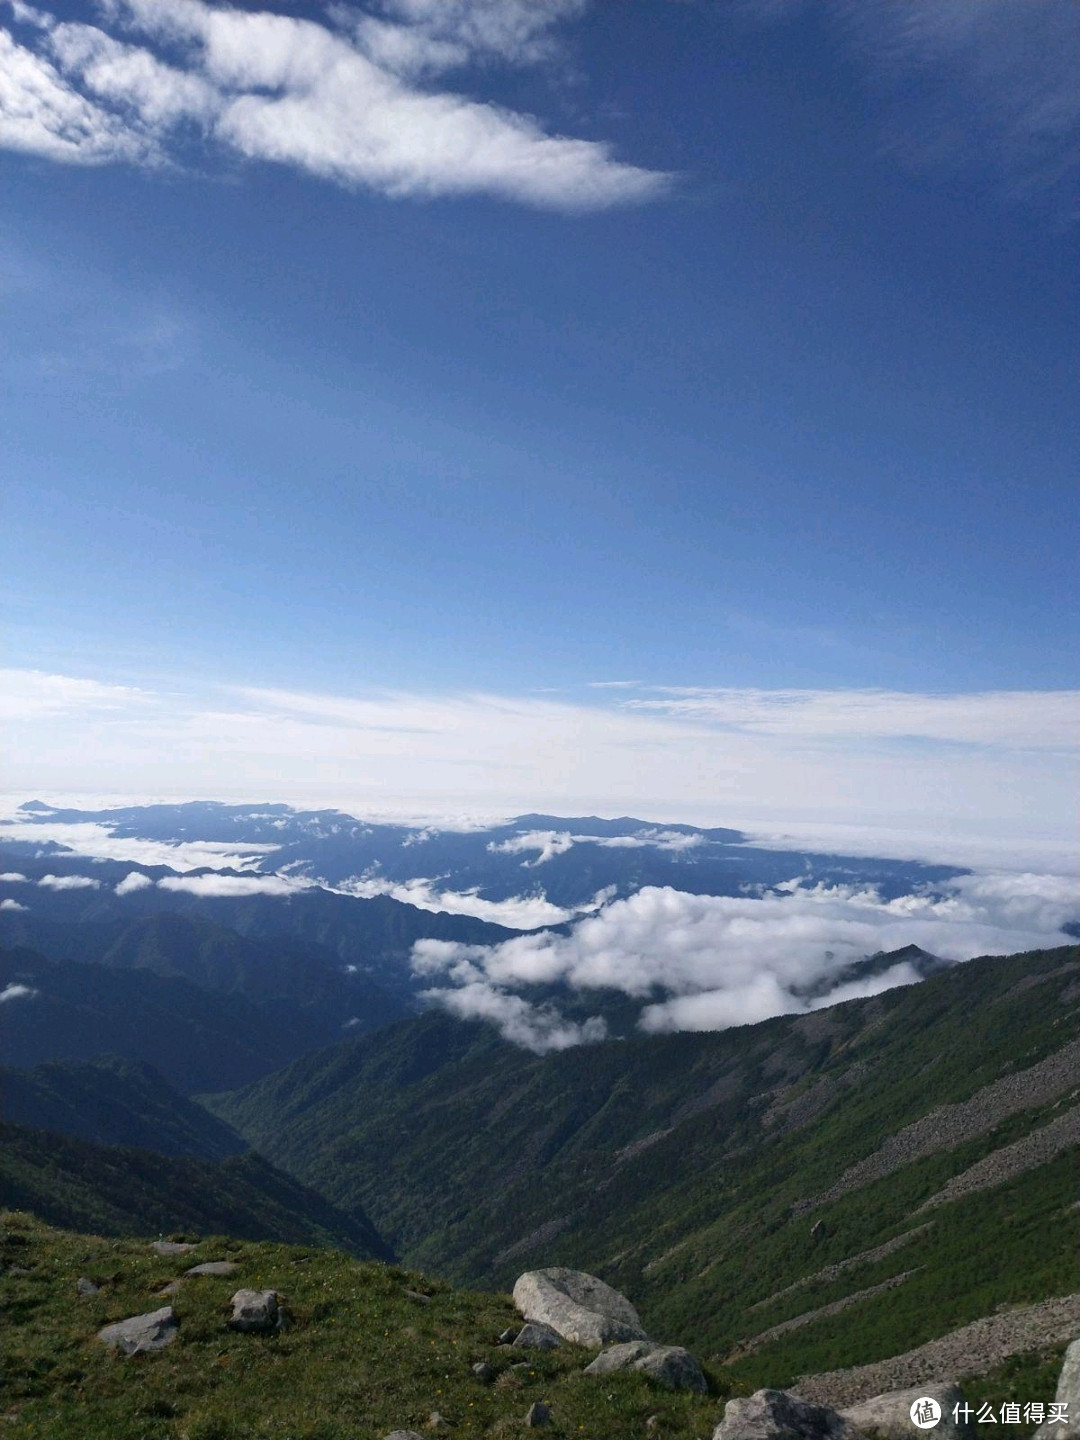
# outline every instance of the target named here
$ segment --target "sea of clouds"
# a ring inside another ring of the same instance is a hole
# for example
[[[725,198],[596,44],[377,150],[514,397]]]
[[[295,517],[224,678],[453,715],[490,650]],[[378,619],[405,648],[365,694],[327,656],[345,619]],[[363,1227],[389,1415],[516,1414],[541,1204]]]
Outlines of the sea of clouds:
[[[693,895],[668,887],[646,887],[578,921],[567,934],[544,932],[519,936],[496,946],[473,946],[434,940],[417,941],[411,958],[415,974],[431,981],[425,998],[462,1018],[484,1019],[497,1025],[504,1037],[539,1053],[604,1038],[607,1029],[599,1016],[579,1024],[565,1019],[551,1004],[533,1005],[517,991],[537,985],[561,984],[579,992],[610,990],[644,1002],[639,1022],[643,1031],[717,1030],[831,1004],[917,981],[918,973],[905,961],[869,978],[845,983],[844,972],[862,957],[915,945],[949,962],[1068,944],[1071,936],[1061,928],[1080,915],[1080,881],[1063,875],[1001,873],[963,875],[944,887],[885,900],[873,889],[792,881],[764,894],[732,896]]]

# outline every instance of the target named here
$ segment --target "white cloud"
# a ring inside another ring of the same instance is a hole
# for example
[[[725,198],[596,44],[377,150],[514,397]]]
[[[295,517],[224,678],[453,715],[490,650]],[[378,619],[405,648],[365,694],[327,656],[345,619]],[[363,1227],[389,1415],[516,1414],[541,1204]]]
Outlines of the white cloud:
[[[121,881],[115,887],[115,893],[119,896],[124,896],[151,887],[154,883],[149,876],[137,871],[132,871]]]
[[[22,669],[0,670],[0,717],[7,721],[23,722],[70,714],[88,715],[131,710],[147,697],[138,688],[103,683],[93,680]],[[2,93],[0,88],[0,124],[3,124]],[[2,66],[0,66],[0,87],[4,83]]]
[[[980,954],[1013,952],[1070,943],[1060,926],[1080,915],[1080,881],[1062,876],[990,874],[963,876],[938,893],[911,893],[886,902],[874,890],[843,886],[805,886],[796,879],[763,896],[699,896],[664,887],[647,887],[578,922],[567,936],[547,933],[517,937],[491,948],[425,940],[415,943],[412,966],[419,976],[440,976],[454,989],[492,988],[509,992],[516,987],[562,982],[578,990],[611,988],[646,1002],[641,1024],[648,1031],[727,1028],[908,982],[914,977],[905,966],[854,986],[842,978],[846,967],[865,956],[914,944],[949,961],[963,961]],[[809,992],[825,992],[826,999],[810,1000]]]
[[[59,844],[74,855],[100,860],[126,861],[147,866],[164,866],[181,872],[202,869],[258,870],[264,857],[281,848],[275,844],[202,841],[168,842],[114,834],[114,826],[97,822],[62,822],[45,819],[39,821],[17,813],[0,822],[0,840]]]
[[[516,929],[529,930],[559,924],[596,909],[606,897],[601,892],[590,904],[571,909],[562,908],[548,901],[544,894],[512,897],[497,901],[485,899],[474,890],[459,892],[438,889],[436,880],[418,877],[402,882],[391,881],[383,877],[370,874],[351,878],[333,887],[339,892],[361,898],[371,898],[384,895],[426,911],[464,915]]]
[[[0,1005],[17,1000],[35,998],[38,993],[34,988],[21,984],[13,983],[0,990]]]
[[[8,897],[0,901],[0,911],[13,912],[24,912],[29,908],[13,898]]]
[[[424,992],[424,997],[462,1019],[481,1019],[493,1023],[505,1039],[539,1054],[603,1040],[606,1035],[606,1025],[602,1018],[592,1017],[580,1024],[565,1020],[554,1007],[531,1004],[522,998],[477,981],[452,990],[434,989]]]
[[[385,0],[381,8],[389,20],[373,16],[360,16],[355,31],[367,54],[398,73],[439,72],[474,60],[492,58],[519,65],[550,59],[558,50],[550,31],[558,22],[578,16],[586,7],[586,0]]]
[[[1034,692],[989,692],[969,694],[915,694],[882,690],[777,690],[658,686],[655,698],[626,700],[626,709],[667,715],[755,733],[821,740],[905,740],[1073,751],[1080,747],[1080,691]]]
[[[203,874],[186,876],[164,877],[157,882],[160,889],[176,893],[185,893],[204,898],[232,898],[260,895],[286,897],[310,888],[313,882],[277,874],[240,876],[220,874]]]
[[[98,164],[113,161],[155,162],[156,148],[152,141],[124,119],[105,110],[70,86],[50,59],[18,43],[7,30],[0,28],[0,147],[36,154],[56,161],[80,164]]]
[[[996,867],[1039,866],[1038,848],[1059,846],[1055,868],[1076,857],[1076,749],[1058,746],[1075,692],[1014,692],[1007,697],[952,696],[948,732],[968,739],[942,739],[941,697],[909,694],[867,703],[866,692],[828,692],[828,702],[752,703],[753,724],[630,708],[599,698],[592,705],[530,695],[377,693],[356,697],[260,689],[153,692],[147,687],[114,711],[100,711],[97,698],[5,725],[0,741],[30,789],[45,795],[76,791],[90,773],[96,790],[260,802],[269,794],[301,805],[333,805],[361,815],[470,829],[525,812],[646,816],[660,829],[673,822],[739,826],[767,834],[835,836],[850,851],[861,834],[873,853],[965,863],[965,855]],[[0,686],[21,714],[20,672],[6,672]],[[114,858],[179,866],[177,859],[131,850]],[[955,854],[942,854],[943,839],[958,842]]]
[[[532,868],[568,852],[578,839],[569,832],[541,831],[524,832],[501,842],[490,842],[486,848],[492,853],[517,854],[537,852],[536,859],[523,861],[524,868]]]
[[[344,185],[366,187],[397,198],[481,194],[567,210],[587,210],[651,199],[666,189],[667,177],[615,160],[604,143],[549,135],[530,117],[455,93],[425,89],[407,78],[411,72],[440,70],[473,58],[537,59],[540,33],[574,5],[400,5],[401,20],[352,16],[347,30],[282,14],[238,10],[194,0],[113,0],[103,8],[113,28],[140,37],[137,44],[95,26],[40,20],[30,49],[5,36],[0,142],[59,160],[98,162],[112,158],[157,164],[186,129],[251,160],[279,162]],[[154,52],[154,44],[184,58],[183,70]]]
[[[29,883],[26,876],[19,872],[5,872],[0,874],[0,882],[11,883]]]
[[[69,875],[59,876],[52,874],[48,874],[41,877],[37,882],[38,886],[59,892],[83,889],[100,889],[100,881],[91,877],[76,875]]]
[[[534,831],[522,832],[501,842],[490,842],[486,849],[493,853],[513,854],[538,852],[535,859],[523,861],[523,868],[534,868],[569,851],[575,845],[586,844],[615,849],[652,847],[663,851],[680,852],[693,848],[703,843],[703,836],[653,828],[645,828],[632,835],[608,837],[576,834],[566,831]]]

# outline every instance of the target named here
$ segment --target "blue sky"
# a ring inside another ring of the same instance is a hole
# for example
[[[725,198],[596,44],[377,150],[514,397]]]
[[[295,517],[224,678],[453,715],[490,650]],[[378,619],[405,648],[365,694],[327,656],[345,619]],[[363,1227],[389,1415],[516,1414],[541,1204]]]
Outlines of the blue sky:
[[[155,712],[218,714],[228,694],[546,697],[566,710],[532,718],[572,749],[582,713],[712,724],[745,737],[747,693],[833,696],[824,728],[799,734],[834,750],[857,743],[900,777],[934,750],[923,811],[957,756],[998,776],[976,784],[989,816],[1025,815],[1022,793],[1060,795],[1072,744],[1054,706],[1077,685],[1078,249],[1079,9],[1069,0],[884,0],[872,10],[832,0],[795,5],[557,0],[396,0],[381,7],[230,12],[200,0],[123,0],[106,8],[5,9],[11,38],[0,51],[0,352],[8,667],[71,679],[50,752],[35,749],[41,687],[15,712],[27,783],[123,789],[121,761],[93,749],[80,683],[153,693]],[[173,740],[159,727],[133,784],[148,791],[221,787],[221,771],[175,768]],[[755,751],[746,795],[776,810],[790,789]],[[919,696],[971,696],[962,721],[929,722]],[[868,728],[851,730],[844,695],[883,692]],[[676,807],[693,787],[658,775],[636,793]],[[725,694],[689,716],[660,687]],[[560,758],[535,783],[572,800]],[[476,788],[477,756],[454,777],[455,796]],[[802,807],[823,806],[825,778]],[[990,746],[1013,757],[995,773]]]

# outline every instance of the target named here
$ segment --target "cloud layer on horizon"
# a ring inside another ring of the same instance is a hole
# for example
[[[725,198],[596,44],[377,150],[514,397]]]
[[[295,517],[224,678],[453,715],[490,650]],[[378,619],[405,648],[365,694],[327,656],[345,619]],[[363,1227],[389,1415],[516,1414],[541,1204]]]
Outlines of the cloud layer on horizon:
[[[932,695],[871,691],[652,690],[589,692],[589,701],[530,695],[378,693],[357,697],[238,687],[168,693],[8,669],[0,674],[4,747],[25,791],[73,793],[91,772],[98,791],[262,801],[270,794],[299,805],[332,805],[368,818],[393,811],[455,827],[529,812],[637,814],[657,825],[679,821],[778,832],[790,823],[796,836],[831,831],[860,853],[1018,869],[1074,866],[1076,845],[1074,806],[1080,694],[1073,690]],[[230,865],[219,854],[102,836],[93,852],[98,856],[183,869]],[[254,868],[260,860],[252,845],[229,868]],[[801,837],[783,842],[793,849],[813,843]],[[987,835],[1000,845],[1000,854],[988,854]]]
[[[651,199],[667,189],[667,176],[618,161],[605,143],[550,135],[532,118],[425,82],[471,63],[531,64],[551,53],[550,27],[582,8],[571,0],[440,0],[390,0],[381,15],[337,7],[325,23],[267,11],[243,11],[202,0],[101,0],[99,25],[69,22],[21,0],[9,0],[16,32],[0,29],[0,145],[71,165],[122,162],[152,167],[184,163],[195,139],[238,158],[283,164],[344,186],[364,187],[394,198],[481,194],[558,210],[590,210]]]
[[[426,998],[461,1017],[493,1020],[507,1038],[540,1052],[573,1041],[548,1039],[558,1031],[558,1015],[549,1004],[530,1034],[528,1003],[516,991],[529,986],[561,984],[581,993],[611,989],[644,1003],[639,1025],[647,1032],[725,1029],[874,993],[919,978],[911,966],[900,962],[881,975],[855,980],[844,977],[848,967],[868,955],[892,952],[913,944],[947,961],[961,962],[983,954],[1008,953],[1071,943],[1061,925],[1080,916],[1080,882],[1063,876],[984,874],[959,877],[936,893],[911,893],[886,902],[872,889],[791,882],[761,896],[696,896],[667,887],[646,887],[575,924],[569,934],[524,935],[491,947],[423,939],[414,944],[412,963],[417,976],[440,982],[425,991]],[[595,1027],[586,1038],[601,1038]]]

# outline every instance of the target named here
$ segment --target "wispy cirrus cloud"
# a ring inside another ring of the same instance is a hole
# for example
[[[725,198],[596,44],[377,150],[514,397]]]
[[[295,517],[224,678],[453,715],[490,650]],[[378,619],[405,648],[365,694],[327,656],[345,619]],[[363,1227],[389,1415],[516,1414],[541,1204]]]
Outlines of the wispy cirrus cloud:
[[[861,65],[875,104],[879,141],[909,168],[958,170],[991,178],[1014,198],[1044,190],[1062,194],[1068,221],[1080,218],[1077,184],[1080,148],[1080,9],[1073,0],[874,0],[745,0],[744,11],[769,19],[813,6],[826,12],[841,40]]]
[[[634,698],[624,702],[627,709],[688,719],[757,733],[817,739],[901,740],[1074,751],[1080,747],[1080,691],[1066,690],[1043,694],[1036,704],[1032,693],[1012,691],[959,694],[916,694],[883,690],[781,690],[693,687],[656,687],[650,698]]]
[[[148,165],[183,162],[194,139],[245,160],[281,163],[341,185],[362,187],[396,198],[483,194],[553,209],[588,210],[652,199],[668,188],[668,176],[616,160],[607,144],[549,134],[531,117],[420,81],[474,61],[533,63],[550,49],[550,27],[581,8],[571,4],[484,0],[438,6],[403,0],[374,13],[337,9],[327,22],[263,11],[243,11],[201,0],[109,0],[99,26],[65,21],[20,2],[12,6],[19,38],[5,31],[0,56],[0,145],[82,165],[118,161]]]

